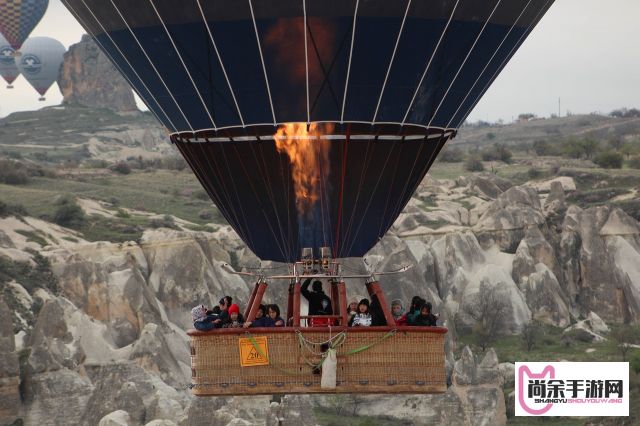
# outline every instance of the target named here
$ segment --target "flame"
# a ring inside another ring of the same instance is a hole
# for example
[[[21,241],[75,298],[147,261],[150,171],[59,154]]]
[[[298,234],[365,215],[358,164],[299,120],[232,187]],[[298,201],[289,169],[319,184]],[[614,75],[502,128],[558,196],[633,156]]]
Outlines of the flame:
[[[277,131],[274,137],[277,150],[281,153],[286,153],[290,161],[298,212],[300,216],[311,218],[314,205],[320,200],[322,179],[327,179],[329,168],[329,141],[319,139],[321,135],[331,133],[334,125],[328,124],[322,126],[315,124],[311,124],[307,127],[307,123],[284,123]]]

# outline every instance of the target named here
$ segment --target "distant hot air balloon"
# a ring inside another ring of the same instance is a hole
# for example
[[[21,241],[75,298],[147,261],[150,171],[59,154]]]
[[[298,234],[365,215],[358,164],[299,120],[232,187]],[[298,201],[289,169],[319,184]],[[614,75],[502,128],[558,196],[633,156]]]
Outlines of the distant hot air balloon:
[[[23,44],[21,56],[16,57],[16,64],[19,70],[26,79],[36,90],[42,96],[38,99],[43,102],[45,99],[44,95],[53,83],[57,80],[60,68],[66,48],[58,41],[54,39],[46,37],[34,37],[29,39]]]
[[[0,33],[4,35],[13,49],[18,50],[42,18],[48,6],[48,0],[0,0]]]
[[[0,34],[0,76],[8,83],[7,88],[9,89],[13,88],[12,84],[19,75],[20,73],[17,67],[16,68],[14,57],[15,51],[9,44],[5,38]]]

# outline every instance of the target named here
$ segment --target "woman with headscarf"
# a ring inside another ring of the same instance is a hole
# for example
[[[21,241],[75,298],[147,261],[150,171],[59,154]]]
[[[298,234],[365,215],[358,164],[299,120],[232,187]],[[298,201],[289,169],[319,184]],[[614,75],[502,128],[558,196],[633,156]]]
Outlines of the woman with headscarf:
[[[406,314],[405,316],[405,311],[402,300],[398,299],[394,299],[391,303],[391,311],[396,325],[407,325]]]

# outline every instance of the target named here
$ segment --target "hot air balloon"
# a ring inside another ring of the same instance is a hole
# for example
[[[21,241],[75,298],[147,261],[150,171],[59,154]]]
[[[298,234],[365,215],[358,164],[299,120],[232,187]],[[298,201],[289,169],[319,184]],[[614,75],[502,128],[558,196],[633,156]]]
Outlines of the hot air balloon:
[[[21,55],[16,58],[16,64],[19,70],[30,84],[41,96],[38,100],[43,101],[47,99],[43,96],[57,79],[59,74],[60,67],[63,61],[63,57],[66,50],[62,43],[54,39],[46,37],[34,37],[27,40],[23,46]]]
[[[353,332],[338,357],[367,351],[370,357],[352,358],[338,372],[337,386],[323,390],[319,378],[302,367],[317,362],[323,338],[327,346],[337,346],[334,332],[312,328],[304,333],[315,333],[309,340],[300,333],[300,276],[325,277],[332,281],[331,297],[340,312],[333,325],[345,326],[344,275],[334,259],[364,256],[387,232],[429,169],[434,160],[550,6],[554,0],[192,0],[186,1],[62,0],[120,70],[155,115],[171,131],[171,138],[225,218],[259,258],[292,264],[292,274],[280,278],[291,278],[287,320],[295,329],[269,335],[269,348],[254,340],[237,343],[238,331],[228,330],[213,336],[191,331],[194,394],[345,392],[440,392],[444,390],[443,329],[397,331],[377,281],[371,276],[367,287],[372,298],[380,302],[388,328]],[[259,277],[247,313],[250,321],[265,290],[265,278]],[[250,367],[252,356],[269,364]],[[229,353],[215,352],[229,346]],[[249,358],[243,359],[243,343]]]
[[[48,0],[0,0],[0,31],[9,42],[11,46],[14,50],[18,50],[42,18],[48,6]]]
[[[7,83],[7,89],[12,89],[13,88],[12,84],[19,75],[20,73],[15,64],[14,56],[15,50],[13,49],[2,35],[0,35],[0,74]]]

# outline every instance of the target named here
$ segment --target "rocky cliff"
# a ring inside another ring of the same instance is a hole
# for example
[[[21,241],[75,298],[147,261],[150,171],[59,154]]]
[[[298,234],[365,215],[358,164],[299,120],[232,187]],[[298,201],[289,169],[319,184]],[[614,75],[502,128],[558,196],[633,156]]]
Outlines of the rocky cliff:
[[[231,229],[222,225],[213,233],[160,229],[146,231],[139,243],[84,242],[75,232],[34,219],[0,218],[0,254],[4,303],[0,302],[0,415],[5,423],[20,419],[25,425],[62,424],[140,425],[315,424],[314,407],[332,409],[336,399],[302,396],[274,399],[270,397],[195,399],[189,395],[190,360],[185,329],[190,326],[189,309],[197,303],[213,304],[222,294],[231,294],[243,305],[253,284],[227,272],[220,264],[227,261],[238,268],[260,264]],[[404,275],[385,278],[381,283],[390,298],[408,299],[418,293],[432,301],[444,325],[449,327],[446,363],[451,388],[443,395],[364,398],[350,404],[363,413],[387,416],[414,424],[506,424],[503,387],[514,367],[500,364],[491,349],[481,358],[465,348],[457,361],[453,355],[457,342],[454,323],[462,327],[474,324],[465,307],[474,304],[480,292],[495,288],[507,307],[500,333],[517,333],[533,319],[560,327],[582,322],[637,323],[640,319],[640,224],[620,210],[606,205],[584,209],[565,203],[563,183],[553,182],[541,189],[533,186],[515,186],[489,175],[478,175],[453,181],[426,180],[389,233],[366,257],[366,261],[350,259],[345,266],[354,271],[388,270],[410,263],[415,267]],[[41,248],[27,236],[41,233],[57,243]],[[363,282],[348,283],[351,296],[364,293]],[[267,298],[282,303],[284,295],[269,293]]]
[[[68,104],[78,104],[95,108],[106,108],[117,112],[138,111],[131,87],[107,57],[98,47],[89,35],[84,35],[79,43],[72,45],[64,57],[64,61],[61,67],[58,83],[64,98],[63,103]]]

